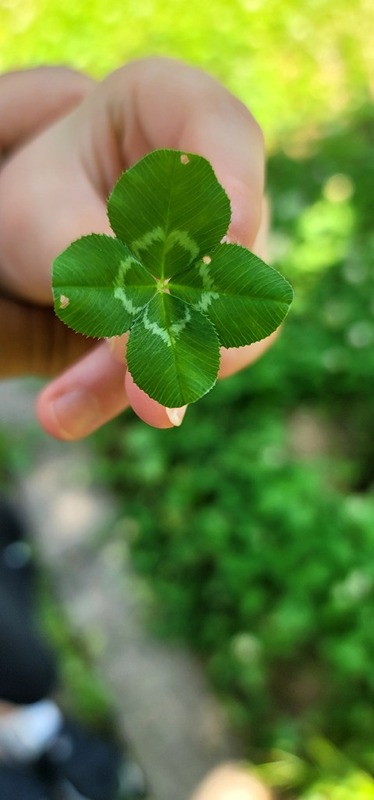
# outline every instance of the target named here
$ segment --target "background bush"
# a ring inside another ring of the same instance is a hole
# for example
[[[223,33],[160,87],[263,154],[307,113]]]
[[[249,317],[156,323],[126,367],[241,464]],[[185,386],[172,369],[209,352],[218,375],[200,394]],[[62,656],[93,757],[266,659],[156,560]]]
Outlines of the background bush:
[[[296,301],[277,345],[251,369],[218,385],[211,394],[189,409],[181,430],[156,431],[126,417],[110,426],[97,437],[101,478],[117,488],[125,517],[132,517],[132,549],[136,566],[153,584],[156,599],[152,621],[162,633],[183,638],[200,650],[214,684],[225,699],[233,719],[246,738],[250,755],[258,760],[275,747],[302,753],[310,735],[318,731],[366,766],[373,767],[374,687],[371,664],[374,647],[374,502],[373,487],[374,375],[374,277],[372,267],[372,237],[368,187],[373,178],[371,153],[372,117],[365,113],[353,128],[326,136],[312,155],[296,160],[279,153],[269,161],[269,183],[274,213],[273,251],[279,266],[295,281]]]
[[[372,11],[370,0],[340,0],[339,5],[326,0],[265,0],[220,0],[204,4],[197,0],[182,3],[177,0],[112,0],[109,7],[106,0],[67,0],[62,4],[54,0],[3,0],[0,4],[0,70],[43,63],[66,63],[99,77],[130,59],[158,54],[181,58],[214,74],[251,107],[265,130],[268,143],[276,146],[281,135],[290,146],[290,138],[298,144],[303,130],[315,137],[318,124],[355,113],[370,97],[369,82],[373,72]]]

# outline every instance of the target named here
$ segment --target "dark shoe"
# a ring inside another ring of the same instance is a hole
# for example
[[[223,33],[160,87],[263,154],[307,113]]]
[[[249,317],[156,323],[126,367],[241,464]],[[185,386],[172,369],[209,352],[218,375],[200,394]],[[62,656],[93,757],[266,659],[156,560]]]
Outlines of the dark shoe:
[[[1,800],[52,800],[52,796],[48,792],[43,783],[34,772],[32,768],[28,767],[14,766],[0,763],[0,796]]]
[[[0,494],[0,582],[4,589],[12,593],[15,601],[22,609],[24,613],[29,614],[30,606],[33,606],[33,598],[34,566],[32,560],[32,549],[24,530],[23,524],[11,505]]]
[[[55,791],[56,800],[104,800],[141,800],[147,797],[145,778],[141,769],[117,744],[92,733],[76,723],[67,719],[53,744],[39,761],[39,773],[43,778]]]
[[[49,695],[53,690],[57,679],[55,659],[47,644],[40,635],[35,618],[35,567],[31,547],[21,521],[10,504],[0,494],[0,634],[1,638],[0,653],[0,668],[2,699],[22,705],[35,702]]]

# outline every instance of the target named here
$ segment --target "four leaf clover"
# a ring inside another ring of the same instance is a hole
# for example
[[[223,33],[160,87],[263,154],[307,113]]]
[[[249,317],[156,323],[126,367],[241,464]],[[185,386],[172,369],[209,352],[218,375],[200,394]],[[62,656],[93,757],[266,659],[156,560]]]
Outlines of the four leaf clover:
[[[287,313],[293,294],[291,286],[279,273],[240,245],[222,243],[230,222],[230,203],[209,162],[201,156],[172,150],[158,150],[152,152],[121,175],[108,199],[108,217],[115,237],[94,233],[77,240],[55,259],[53,267],[53,290],[56,314],[68,325],[78,332],[95,337],[109,337],[129,332],[126,354],[128,368],[136,384],[151,397],[166,407],[178,407],[195,401],[211,389],[216,382],[220,357],[220,346],[236,347],[260,340],[276,329]]]

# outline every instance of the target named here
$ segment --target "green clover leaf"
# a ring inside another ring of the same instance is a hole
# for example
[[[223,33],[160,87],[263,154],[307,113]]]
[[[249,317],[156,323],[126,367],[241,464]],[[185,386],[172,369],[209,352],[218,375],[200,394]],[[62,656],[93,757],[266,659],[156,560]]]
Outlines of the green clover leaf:
[[[56,315],[76,331],[94,337],[109,337],[129,331],[126,359],[132,378],[148,395],[167,407],[176,407],[196,401],[213,387],[217,379],[220,346],[237,347],[260,340],[276,329],[287,314],[293,295],[291,286],[279,273],[249,251],[238,245],[221,243],[230,223],[230,203],[209,162],[198,155],[171,150],[158,150],[149,154],[122,175],[109,196],[108,217],[115,237],[98,234],[88,235],[74,242],[54,260],[52,283]]]

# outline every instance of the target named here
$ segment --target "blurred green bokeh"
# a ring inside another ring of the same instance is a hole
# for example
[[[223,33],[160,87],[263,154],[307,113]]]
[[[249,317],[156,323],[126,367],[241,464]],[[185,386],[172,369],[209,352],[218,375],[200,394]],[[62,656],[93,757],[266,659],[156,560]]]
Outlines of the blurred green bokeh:
[[[54,0],[0,0],[0,71],[44,63],[65,64],[87,71],[98,78],[131,59],[158,54],[180,58],[205,69],[217,77],[251,107],[264,129],[270,143],[296,129],[312,132],[318,124],[351,114],[368,99],[369,76],[373,74],[374,58],[373,46],[374,16],[371,0],[342,0],[338,3],[325,0],[219,0],[211,4],[193,0],[182,2],[178,0],[114,0],[94,0],[58,2]]]

